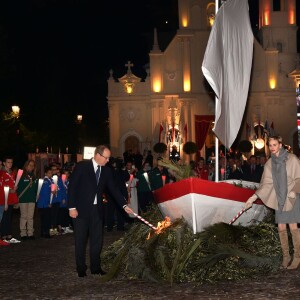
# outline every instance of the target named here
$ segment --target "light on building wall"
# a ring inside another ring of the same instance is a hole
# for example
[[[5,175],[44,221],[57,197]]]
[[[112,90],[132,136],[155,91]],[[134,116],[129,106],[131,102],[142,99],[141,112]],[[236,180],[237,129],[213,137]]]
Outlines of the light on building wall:
[[[126,93],[131,94],[133,93],[134,85],[134,83],[132,82],[125,82],[125,85],[124,83]]]
[[[157,79],[153,81],[153,90],[156,94],[157,93],[161,92],[161,83],[159,79]]]
[[[260,150],[261,149],[265,146],[265,143],[263,139],[262,138],[258,138],[254,143],[256,148]]]
[[[276,80],[274,78],[270,78],[269,81],[269,85],[272,90],[276,88]]]
[[[215,18],[215,15],[214,14],[210,14],[208,18],[209,24],[211,27],[213,26]]]
[[[266,26],[270,25],[270,12],[268,11],[267,10],[264,14],[264,25]]]
[[[12,106],[12,111],[13,115],[15,118],[19,118],[20,111],[20,107],[18,106]]]
[[[188,25],[188,21],[187,17],[183,16],[182,19],[182,25],[185,29]]]
[[[295,23],[295,12],[292,10],[290,10],[289,13],[289,23],[290,25],[294,25]]]
[[[77,122],[80,123],[82,122],[83,118],[83,116],[81,115],[77,115]]]
[[[185,80],[184,83],[184,90],[185,92],[189,92],[191,89],[190,81],[189,80]]]

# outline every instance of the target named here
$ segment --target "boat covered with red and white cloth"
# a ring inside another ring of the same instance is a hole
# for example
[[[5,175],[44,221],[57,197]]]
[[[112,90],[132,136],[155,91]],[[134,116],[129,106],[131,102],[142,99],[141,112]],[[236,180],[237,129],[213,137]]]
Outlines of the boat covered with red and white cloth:
[[[204,180],[192,177],[168,184],[159,189],[154,191],[154,199],[163,215],[171,217],[171,221],[183,217],[192,229],[194,233],[203,231],[207,227],[213,224],[222,222],[229,223],[234,217],[240,213],[249,197],[253,195],[259,184],[251,182],[234,180],[230,180],[217,182]],[[268,210],[259,199],[253,204],[252,208],[241,214],[234,224],[235,225],[249,226],[263,220],[269,210]]]

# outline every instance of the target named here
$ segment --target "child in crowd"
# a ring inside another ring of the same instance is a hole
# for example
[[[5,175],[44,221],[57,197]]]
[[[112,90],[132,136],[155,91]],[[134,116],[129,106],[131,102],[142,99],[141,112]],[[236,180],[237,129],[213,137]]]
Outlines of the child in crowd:
[[[52,171],[50,167],[46,167],[45,170],[45,175],[44,179],[37,201],[37,207],[39,211],[41,223],[41,237],[48,238],[50,238],[51,218],[51,206],[50,201],[52,192],[51,191],[51,184],[53,184],[52,177]]]
[[[64,172],[63,170],[62,180],[65,190],[65,199],[63,199],[60,205],[59,214],[59,224],[61,224],[61,228],[63,233],[73,233],[72,226],[72,221],[69,215],[69,211],[67,207],[68,199],[67,193],[68,189],[70,173],[70,171],[66,170]]]
[[[59,170],[57,165],[53,164],[52,166],[51,164],[52,175],[52,179],[54,183],[54,176],[58,177],[57,178],[57,187],[56,191],[53,195],[53,197],[51,205],[51,228],[50,233],[51,235],[55,235],[64,233],[62,229],[61,221],[59,216],[60,212],[60,208],[62,207],[66,208],[66,190],[61,177],[60,174],[60,170]]]

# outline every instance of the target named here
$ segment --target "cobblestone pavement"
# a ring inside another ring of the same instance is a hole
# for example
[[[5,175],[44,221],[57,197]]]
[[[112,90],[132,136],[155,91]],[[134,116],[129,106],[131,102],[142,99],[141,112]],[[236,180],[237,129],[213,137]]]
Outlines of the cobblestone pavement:
[[[159,284],[147,282],[140,280],[131,280],[120,278],[114,279],[106,283],[100,283],[98,277],[89,273],[87,277],[78,278],[75,270],[73,233],[60,236],[56,236],[51,239],[43,239],[38,237],[32,241],[24,241],[19,244],[13,244],[7,247],[0,247],[0,299],[103,299],[107,300],[118,299],[224,299],[300,299],[300,270],[292,271],[281,271],[274,275],[256,280],[246,280],[238,282],[223,282],[215,284],[205,284],[197,287],[190,283],[171,286],[167,284]],[[113,231],[105,234],[105,247],[123,236],[122,232]],[[18,211],[14,217],[15,223],[13,228],[17,228]],[[17,233],[15,238],[19,238]]]

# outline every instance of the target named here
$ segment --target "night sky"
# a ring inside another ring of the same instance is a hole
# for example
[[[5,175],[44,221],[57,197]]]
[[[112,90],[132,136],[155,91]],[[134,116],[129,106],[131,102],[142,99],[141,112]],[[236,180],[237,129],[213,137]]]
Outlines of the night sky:
[[[142,0],[120,1],[86,0],[7,0],[0,2],[0,112],[11,111],[11,105],[16,104],[21,107],[21,122],[31,130],[37,130],[49,133],[50,143],[57,145],[67,140],[66,136],[72,137],[77,113],[83,115],[86,132],[86,142],[93,144],[105,142],[104,121],[108,118],[106,100],[107,90],[106,83],[109,69],[114,69],[119,78],[126,73],[125,63],[130,60],[134,63],[133,72],[139,75],[143,74],[142,67],[149,62],[148,54],[152,47],[153,30],[154,26],[167,37],[172,37],[178,28],[178,16],[177,0]],[[249,0],[252,22],[256,22],[258,0]]]

